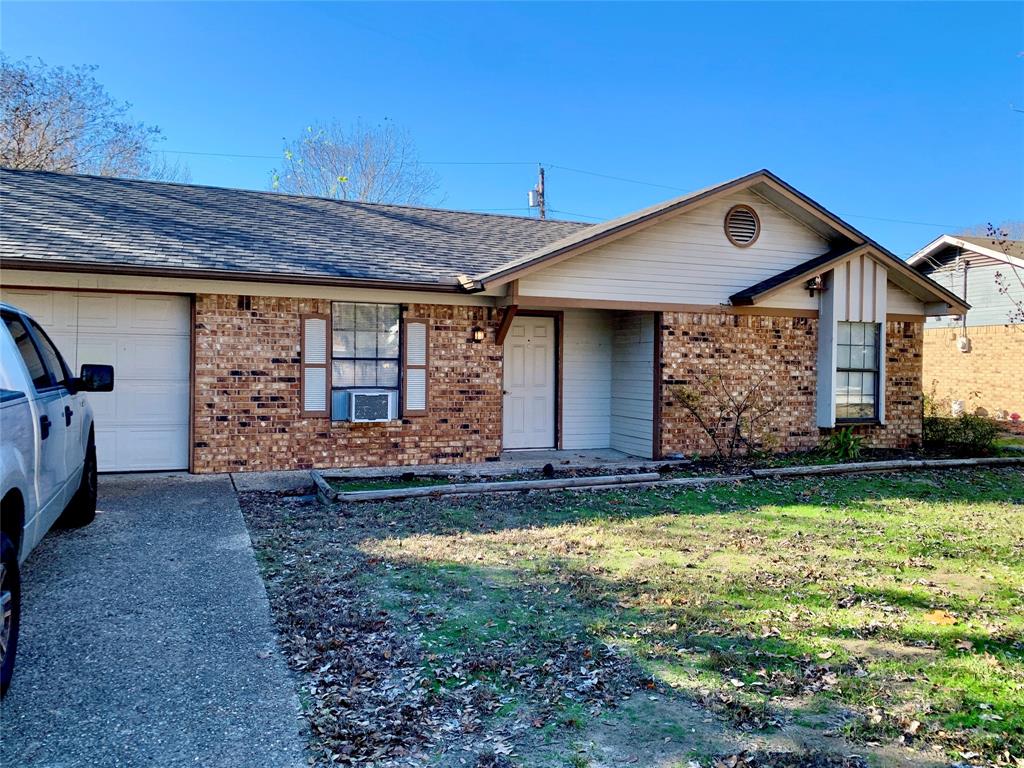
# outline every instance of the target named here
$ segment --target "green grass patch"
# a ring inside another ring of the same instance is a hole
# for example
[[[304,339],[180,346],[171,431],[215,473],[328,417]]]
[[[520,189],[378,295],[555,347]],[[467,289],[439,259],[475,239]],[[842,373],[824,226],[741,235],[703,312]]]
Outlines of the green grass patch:
[[[431,614],[422,638],[437,660],[473,652],[485,656],[496,648],[522,648],[521,662],[542,668],[548,654],[569,636],[577,649],[613,645],[662,684],[688,694],[707,689],[732,693],[748,710],[771,709],[781,697],[806,717],[837,707],[886,712],[884,735],[897,735],[905,717],[924,723],[916,738],[931,739],[953,750],[969,743],[991,757],[1003,750],[1024,756],[1024,473],[1015,468],[804,479],[691,489],[538,494],[500,499],[425,500],[392,508],[388,528],[362,540],[362,551],[386,563],[380,588],[396,595],[409,617]],[[498,674],[492,680],[498,688],[509,683]],[[880,731],[865,720],[864,733]]]

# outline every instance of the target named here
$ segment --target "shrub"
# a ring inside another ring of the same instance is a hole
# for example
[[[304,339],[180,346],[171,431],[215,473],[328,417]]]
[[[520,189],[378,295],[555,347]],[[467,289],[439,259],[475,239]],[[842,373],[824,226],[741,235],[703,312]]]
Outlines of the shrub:
[[[986,455],[993,452],[1000,427],[992,419],[964,412],[956,417],[925,416],[923,423],[923,441],[925,446],[932,449],[947,451],[956,455],[965,456]]]
[[[832,459],[838,461],[853,461],[860,457],[863,445],[863,438],[855,434],[850,426],[831,433],[824,444],[824,452]]]

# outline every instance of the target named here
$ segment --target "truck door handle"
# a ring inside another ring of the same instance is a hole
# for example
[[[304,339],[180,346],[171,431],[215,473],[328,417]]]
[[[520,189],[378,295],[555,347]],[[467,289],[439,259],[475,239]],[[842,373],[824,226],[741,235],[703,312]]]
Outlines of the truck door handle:
[[[48,438],[51,425],[52,424],[48,416],[44,414],[40,417],[41,435],[41,440],[44,440]]]
[[[65,406],[64,411],[65,421],[66,423],[66,427],[70,427],[71,422],[74,412],[69,406]]]

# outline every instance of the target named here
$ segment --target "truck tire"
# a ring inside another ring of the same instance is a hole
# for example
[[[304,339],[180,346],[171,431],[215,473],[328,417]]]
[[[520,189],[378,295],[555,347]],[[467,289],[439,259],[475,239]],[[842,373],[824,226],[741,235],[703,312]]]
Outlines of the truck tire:
[[[90,434],[86,452],[80,485],[74,497],[60,517],[58,522],[62,527],[77,528],[87,525],[93,521],[96,513],[97,493],[97,460],[94,436]]]
[[[2,626],[0,626],[0,696],[6,694],[13,675],[20,623],[20,576],[17,553],[13,544],[6,534],[0,533],[0,615],[2,615]]]

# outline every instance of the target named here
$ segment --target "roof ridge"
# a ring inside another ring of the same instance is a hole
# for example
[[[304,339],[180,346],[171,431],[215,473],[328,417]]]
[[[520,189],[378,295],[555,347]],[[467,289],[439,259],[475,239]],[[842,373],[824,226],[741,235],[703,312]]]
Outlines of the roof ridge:
[[[69,173],[39,169],[23,169],[0,166],[0,171],[19,174],[42,175],[124,182],[132,184],[149,185],[243,193],[268,197],[290,198],[356,206],[391,208],[458,214],[538,222],[545,225],[552,224],[577,224],[585,226],[594,226],[596,222],[586,222],[569,219],[542,219],[512,214],[394,203],[385,203],[331,198],[312,195],[293,194],[271,190],[263,190],[186,182],[142,179],[119,176],[104,176],[96,174]]]

